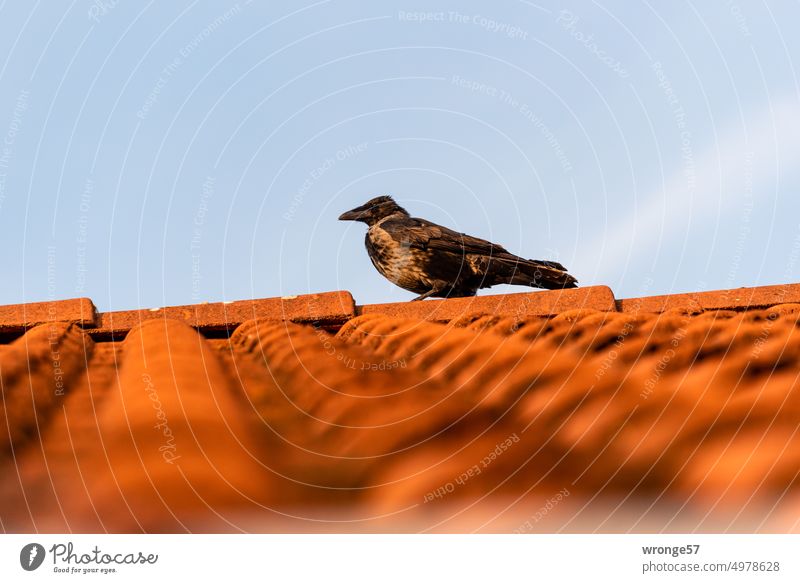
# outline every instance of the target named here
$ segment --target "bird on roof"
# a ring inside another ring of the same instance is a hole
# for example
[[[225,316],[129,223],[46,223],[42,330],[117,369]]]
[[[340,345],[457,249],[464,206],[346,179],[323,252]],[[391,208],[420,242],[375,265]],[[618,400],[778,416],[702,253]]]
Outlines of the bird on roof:
[[[514,255],[498,244],[457,232],[424,219],[413,217],[389,196],[379,196],[339,216],[339,220],[359,221],[368,225],[365,243],[371,262],[381,274],[399,287],[418,294],[412,301],[422,300],[429,297],[464,297],[476,295],[477,290],[500,284],[507,284],[549,289],[577,288],[577,280],[569,274],[564,266],[554,261],[529,260]]]

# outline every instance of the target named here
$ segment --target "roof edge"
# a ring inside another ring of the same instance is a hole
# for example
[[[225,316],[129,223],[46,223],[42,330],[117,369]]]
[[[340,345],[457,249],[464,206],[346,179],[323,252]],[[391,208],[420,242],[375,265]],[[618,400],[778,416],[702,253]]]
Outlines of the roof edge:
[[[472,313],[512,315],[519,318],[534,316],[552,316],[569,310],[580,309],[592,309],[600,311],[612,312],[617,310],[614,294],[608,286],[589,286],[568,289],[443,299],[408,302],[361,305],[356,307],[357,315],[376,313],[391,316],[437,321],[450,321]]]
[[[694,311],[713,310],[735,310],[762,309],[785,303],[800,303],[800,284],[784,284],[767,286],[735,288],[724,290],[675,294],[623,299],[617,301],[617,310],[626,313],[659,313],[674,309],[681,309]]]
[[[788,303],[800,303],[800,283],[629,298],[617,300],[609,286],[591,286],[578,288],[420,301],[356,305],[351,293],[345,290],[290,296],[99,313],[89,297],[0,306],[0,334],[19,334],[34,326],[57,322],[69,322],[77,324],[94,336],[114,338],[124,336],[133,327],[152,319],[177,319],[206,333],[228,333],[244,321],[255,319],[277,319],[336,329],[357,315],[372,314],[446,322],[474,313],[515,317],[552,316],[575,309],[589,309],[604,312],[643,313],[659,313],[675,309],[695,311],[761,309]]]

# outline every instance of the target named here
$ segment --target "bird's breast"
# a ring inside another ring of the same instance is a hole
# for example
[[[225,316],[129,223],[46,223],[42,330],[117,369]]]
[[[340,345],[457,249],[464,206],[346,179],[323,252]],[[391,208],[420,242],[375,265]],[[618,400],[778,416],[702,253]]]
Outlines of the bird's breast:
[[[419,250],[396,240],[378,224],[371,226],[367,233],[365,243],[370,259],[377,270],[385,277],[400,287],[415,291],[428,289],[429,283],[425,279],[424,258]]]

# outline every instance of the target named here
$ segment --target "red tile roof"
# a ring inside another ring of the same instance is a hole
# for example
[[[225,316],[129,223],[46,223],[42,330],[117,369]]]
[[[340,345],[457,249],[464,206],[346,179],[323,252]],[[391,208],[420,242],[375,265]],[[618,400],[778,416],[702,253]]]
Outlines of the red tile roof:
[[[800,458],[800,284],[619,300],[605,287],[357,307],[348,292],[98,314],[89,299],[0,307],[0,419],[0,526],[7,532],[359,531],[530,532],[583,531],[796,531]]]

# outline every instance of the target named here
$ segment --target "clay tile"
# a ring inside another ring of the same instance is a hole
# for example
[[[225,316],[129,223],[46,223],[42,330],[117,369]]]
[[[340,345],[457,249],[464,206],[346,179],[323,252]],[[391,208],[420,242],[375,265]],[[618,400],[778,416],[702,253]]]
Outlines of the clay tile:
[[[386,317],[379,313],[368,313],[356,317],[350,320],[342,326],[336,335],[337,337],[345,340],[357,333],[359,329],[368,322],[386,319]]]
[[[483,327],[491,326],[498,321],[500,317],[498,316],[479,313],[469,313],[471,314],[466,314],[450,321],[450,325],[457,327],[469,327],[477,325]]]
[[[57,404],[61,403],[71,389],[82,372],[93,347],[93,343],[73,324],[58,322],[52,324],[37,326],[15,341],[0,354],[0,385],[2,396],[0,403],[0,416],[8,426],[8,431],[0,431],[0,454],[4,454],[13,446],[18,449],[26,439],[33,437],[36,428],[45,423]]]
[[[577,308],[579,309],[567,310],[562,312],[553,318],[553,322],[560,321],[575,322],[587,317],[602,313],[597,310],[584,308]]]
[[[777,315],[779,318],[794,322],[800,321],[800,303],[789,303],[785,304],[781,304],[771,307],[766,310],[766,318],[773,314]]]
[[[118,385],[104,399],[96,414],[97,438],[90,458],[84,462],[85,483],[74,486],[76,494],[88,493],[83,510],[84,521],[96,516],[111,523],[114,529],[182,530],[203,520],[205,529],[229,530],[244,512],[258,512],[260,503],[269,502],[271,474],[258,462],[266,457],[263,432],[248,410],[224,363],[197,332],[179,320],[147,321],[132,330],[123,344],[121,361],[110,381]]]
[[[7,332],[23,331],[36,325],[55,322],[70,322],[86,327],[95,326],[97,314],[94,306],[90,299],[86,298],[73,299],[12,305],[0,306],[0,331]]]
[[[355,316],[355,306],[351,293],[344,291],[332,292],[275,298],[259,299],[212,303],[170,307],[146,310],[136,310],[101,313],[95,335],[114,335],[123,334],[144,321],[168,318],[181,321],[202,331],[227,330],[235,328],[244,321],[256,319],[275,319],[337,327]]]
[[[713,321],[728,320],[734,318],[740,317],[742,313],[731,310],[709,310],[702,313],[695,315],[694,319],[698,321]]]
[[[447,322],[472,313],[497,314],[522,318],[529,316],[556,315],[569,310],[580,309],[591,309],[601,311],[616,311],[616,304],[612,291],[606,286],[592,286],[584,288],[472,297],[397,303],[363,305],[356,308],[359,314],[379,313],[395,317]]]
[[[662,312],[675,308],[688,309],[694,313],[704,310],[736,310],[765,308],[783,303],[800,302],[800,284],[786,284],[781,285],[734,289],[704,292],[656,296],[640,298],[624,299],[618,302],[619,310],[625,312]]]

